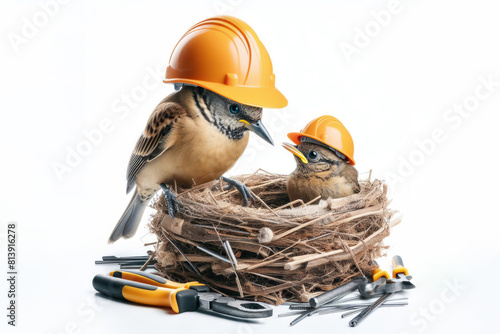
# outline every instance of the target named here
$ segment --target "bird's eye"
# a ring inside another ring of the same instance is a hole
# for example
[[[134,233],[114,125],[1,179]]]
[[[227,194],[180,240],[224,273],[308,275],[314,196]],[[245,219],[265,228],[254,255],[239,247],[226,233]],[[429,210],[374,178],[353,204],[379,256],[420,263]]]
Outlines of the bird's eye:
[[[234,104],[230,105],[229,109],[232,114],[236,114],[240,112],[240,108],[237,104]]]
[[[314,160],[318,157],[318,153],[315,151],[313,150],[308,153],[310,154],[308,154],[310,159]]]

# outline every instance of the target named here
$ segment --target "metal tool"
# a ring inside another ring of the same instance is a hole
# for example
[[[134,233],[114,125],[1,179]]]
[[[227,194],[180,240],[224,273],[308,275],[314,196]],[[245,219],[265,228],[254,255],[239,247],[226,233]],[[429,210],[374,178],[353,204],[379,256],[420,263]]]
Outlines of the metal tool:
[[[352,298],[348,298],[350,299],[342,300],[342,304],[330,303],[322,305],[319,307],[315,309],[310,307],[309,308],[305,308],[297,306],[297,307],[290,308],[291,311],[296,311],[292,314],[298,314],[303,312],[301,311],[323,310],[328,310],[333,308],[350,307],[362,307],[369,306],[373,303],[361,302],[363,303],[347,303],[345,302],[353,300]],[[399,302],[408,300],[408,298],[404,297],[402,298],[394,298],[387,301],[394,302]],[[360,298],[355,299],[360,301]]]
[[[359,286],[367,283],[366,277],[359,277],[361,278],[356,278],[336,288],[309,299],[309,303],[313,308],[317,308],[324,304],[325,304],[340,296],[350,293],[359,288]]]
[[[191,270],[197,275],[201,277],[202,276],[200,271],[198,269],[187,257],[184,253],[172,239],[167,236],[167,234],[164,234],[164,236],[170,243],[183,257]]]
[[[403,285],[403,289],[411,289],[415,288],[415,285],[409,281],[413,278],[408,273],[408,271],[404,266],[402,258],[397,255],[393,257],[393,267],[394,265],[393,273],[393,277],[391,280],[396,283],[400,283]]]
[[[294,303],[289,305],[289,309],[292,310],[301,310],[303,311],[315,309],[315,307],[312,307],[309,302],[307,303]],[[324,304],[319,307],[325,307],[329,305],[333,304],[344,298],[344,297],[352,292],[349,291],[345,291],[345,292],[337,296],[331,300]],[[346,300],[342,300],[343,302]]]
[[[381,268],[376,268],[373,273],[373,282],[368,283],[365,277],[354,279],[347,283],[337,288],[324,293],[316,297],[310,298],[309,303],[311,308],[317,308],[332,301],[339,296],[347,294],[357,289],[363,298],[372,298],[376,296],[399,291],[403,289],[408,289],[412,288],[410,281],[411,275],[408,280],[402,277],[395,276],[392,279],[387,272],[380,269]],[[399,270],[395,268],[398,274],[402,274]]]
[[[148,264],[145,268],[143,263],[142,265],[136,264],[121,264],[120,266],[120,270],[141,269],[139,270],[150,269],[154,269],[154,264]]]
[[[151,255],[146,255],[144,256],[128,256],[124,257],[108,256],[103,256],[101,260],[95,261],[95,264],[118,264],[120,267],[120,269],[137,269],[141,268],[148,262],[147,268],[151,268],[154,264],[158,263],[156,259],[151,259]]]
[[[129,261],[145,261],[149,259],[150,255],[146,255],[142,256],[143,255],[139,256],[127,256],[123,257],[109,256],[102,256],[102,261],[96,261],[95,260],[96,264],[107,263],[117,263]]]
[[[146,305],[169,307],[176,313],[180,313],[190,311],[205,310],[240,318],[260,318],[271,317],[273,313],[272,308],[262,303],[245,301],[239,301],[233,298],[225,297],[218,293],[210,292],[207,286],[198,282],[179,283],[167,280],[159,276],[144,272],[128,271],[112,271],[109,276],[99,274],[95,276],[92,283],[95,289],[106,296],[121,300],[125,300]]]
[[[321,306],[332,302],[340,296],[344,296],[356,290],[360,293],[361,297],[366,299],[371,298],[391,292],[396,292],[404,289],[402,281],[393,281],[387,272],[378,268],[374,270],[373,278],[373,282],[368,283],[366,277],[357,278],[339,287],[312,298],[308,301],[311,308],[317,308]]]
[[[381,305],[390,297],[394,294],[392,293],[388,293],[377,299],[377,301],[371,305],[367,307],[359,314],[349,322],[349,326],[351,327],[355,327],[371,313]]]
[[[359,287],[359,292],[363,298],[369,298],[374,296],[378,294],[384,294],[385,292],[386,284],[391,283],[389,273],[388,275],[387,271],[381,270],[379,266],[373,272],[372,278],[372,282],[371,282]],[[378,266],[378,262],[374,261],[373,262]]]
[[[380,307],[382,308],[387,307],[394,307],[407,306],[409,302],[391,303],[389,305],[387,300],[386,302],[379,306]],[[353,314],[354,314],[358,313],[362,311],[361,307],[359,308],[358,308],[342,314],[340,318],[344,318]],[[328,312],[328,311],[329,310],[325,311]],[[322,314],[324,313],[319,313]]]
[[[408,275],[408,270],[405,268],[401,257],[396,255],[392,258],[393,268],[393,276],[396,280],[396,282],[390,285],[394,286],[393,290],[389,290],[388,291],[386,287],[386,293],[379,298],[371,305],[367,307],[360,313],[349,322],[349,326],[354,327],[360,323],[389,298],[396,292],[405,289],[411,289],[416,287],[409,281],[412,277]]]
[[[125,265],[123,264],[130,265],[141,265],[145,263],[151,257],[148,255],[146,256],[134,256],[124,257],[108,256],[104,256],[103,255],[102,260],[97,260],[96,259],[95,264],[114,264]],[[152,260],[151,263],[156,263],[156,260]]]
[[[305,312],[301,312],[297,310],[294,312],[287,312],[279,315],[278,317],[295,316],[299,316],[290,323],[291,327],[306,318],[315,314],[320,314],[320,315],[352,310],[359,312],[361,311],[359,309],[365,308],[372,305],[367,303],[351,303],[347,304],[339,304],[328,306],[323,305],[319,308],[309,310]],[[408,305],[407,301],[388,304],[384,303],[382,307],[396,307]],[[390,300],[390,302],[397,301],[396,300]]]
[[[363,298],[372,298],[376,296],[381,296],[388,293],[394,293],[402,290],[411,289],[415,287],[409,280],[413,277],[409,276],[406,276],[407,270],[401,265],[394,266],[393,275],[392,279],[387,272],[380,269],[381,268],[376,268],[373,273],[373,282],[362,285],[359,286],[358,290]],[[399,256],[395,256],[395,258],[397,263],[401,259]],[[373,262],[378,265],[376,261]]]
[[[302,314],[306,311],[314,311],[320,315],[325,314],[344,311],[351,309],[355,310],[351,312],[359,312],[362,310],[358,310],[366,307],[371,305],[371,303],[344,303],[331,305],[326,304],[317,309],[311,309],[307,310],[299,309],[291,309],[291,311],[279,314],[278,317],[297,316]],[[405,298],[396,298],[388,300],[382,306],[403,306],[408,305],[408,298],[404,297]],[[348,315],[346,313],[343,317]]]

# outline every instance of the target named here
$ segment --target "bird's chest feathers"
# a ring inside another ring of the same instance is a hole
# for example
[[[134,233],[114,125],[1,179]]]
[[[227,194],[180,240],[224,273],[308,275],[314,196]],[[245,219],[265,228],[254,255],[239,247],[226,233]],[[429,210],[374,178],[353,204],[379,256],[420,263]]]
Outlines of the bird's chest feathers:
[[[207,126],[205,127],[201,127],[192,140],[193,153],[191,154],[190,159],[198,160],[200,164],[200,168],[215,169],[228,167],[229,169],[234,164],[244,151],[247,145],[249,138],[248,132],[239,140],[230,139],[219,131],[213,126]]]
[[[232,140],[217,130],[217,128],[208,124],[204,124],[194,127],[184,127],[179,130],[176,144],[173,148],[172,154],[175,158],[176,169],[175,176],[177,182],[184,183],[188,182],[192,184],[192,179],[198,184],[210,181],[219,177],[234,165],[237,160],[244,151],[247,145],[249,137],[248,132],[244,134],[243,138],[239,140]]]
[[[287,183],[288,192],[291,200],[300,199],[306,202],[312,200],[320,195],[324,199],[330,197],[335,198],[342,197],[342,191],[338,188],[343,186],[341,185],[346,182],[345,178],[342,176],[333,174],[329,171],[307,174],[303,174],[299,172],[292,173]]]

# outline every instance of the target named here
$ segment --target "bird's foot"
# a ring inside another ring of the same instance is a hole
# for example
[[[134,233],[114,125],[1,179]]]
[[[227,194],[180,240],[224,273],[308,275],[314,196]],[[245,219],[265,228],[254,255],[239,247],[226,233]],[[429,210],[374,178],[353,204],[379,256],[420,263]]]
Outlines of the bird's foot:
[[[242,194],[244,202],[243,207],[244,205],[244,207],[248,205],[248,199],[252,200],[253,203],[254,199],[250,191],[242,182],[222,176],[222,180],[229,184],[227,185],[229,186],[224,186],[223,190],[229,190],[233,188],[235,188]]]
[[[167,205],[168,213],[170,217],[174,218],[178,211],[180,202],[177,199],[177,197],[170,188],[165,185],[165,184],[161,183],[160,185],[163,191]]]

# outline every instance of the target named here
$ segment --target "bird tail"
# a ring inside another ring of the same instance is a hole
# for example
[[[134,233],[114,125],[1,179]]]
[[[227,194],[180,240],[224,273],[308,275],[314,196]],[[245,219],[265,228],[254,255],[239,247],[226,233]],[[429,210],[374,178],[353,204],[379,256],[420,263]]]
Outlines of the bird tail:
[[[147,205],[148,201],[143,201],[138,194],[137,189],[136,189],[131,200],[122,216],[116,225],[114,229],[109,238],[108,243],[112,243],[122,237],[129,238],[133,236],[136,232],[138,227],[144,211]]]

